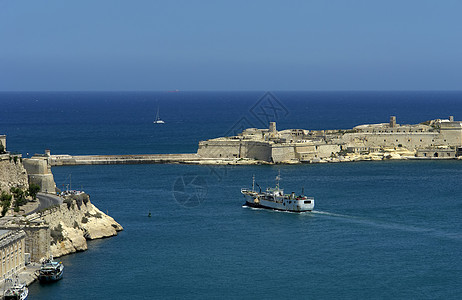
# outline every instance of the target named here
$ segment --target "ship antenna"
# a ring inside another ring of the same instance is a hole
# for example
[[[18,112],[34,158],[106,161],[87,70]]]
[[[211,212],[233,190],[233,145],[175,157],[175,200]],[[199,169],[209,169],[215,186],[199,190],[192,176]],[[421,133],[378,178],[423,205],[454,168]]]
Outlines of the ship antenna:
[[[254,192],[255,180],[255,175],[253,175],[252,189],[252,192]]]
[[[280,178],[280,171],[279,169],[278,176],[276,178],[276,184],[277,182],[276,186],[278,190],[279,190],[279,188],[280,184],[279,186]]]

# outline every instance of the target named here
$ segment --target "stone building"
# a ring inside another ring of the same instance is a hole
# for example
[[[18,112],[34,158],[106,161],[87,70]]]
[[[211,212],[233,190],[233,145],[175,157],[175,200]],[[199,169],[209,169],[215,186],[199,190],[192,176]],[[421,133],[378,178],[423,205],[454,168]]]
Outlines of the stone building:
[[[458,149],[462,146],[462,122],[456,122],[452,116],[446,120],[437,119],[414,125],[399,125],[395,116],[390,116],[390,123],[370,124],[357,126],[350,130],[328,130],[312,131],[300,129],[290,129],[278,131],[275,122],[271,122],[268,129],[250,128],[235,136],[217,138],[199,142],[198,155],[205,158],[230,159],[252,159],[276,163],[291,161],[310,161],[337,156],[342,151],[358,153],[362,154],[383,152],[387,149],[394,148],[406,149],[418,154],[415,156],[455,158],[461,153]]]
[[[11,277],[24,269],[25,265],[25,239],[26,235],[24,231],[20,230],[0,230],[0,254],[1,260],[0,265],[0,269],[1,281]]]

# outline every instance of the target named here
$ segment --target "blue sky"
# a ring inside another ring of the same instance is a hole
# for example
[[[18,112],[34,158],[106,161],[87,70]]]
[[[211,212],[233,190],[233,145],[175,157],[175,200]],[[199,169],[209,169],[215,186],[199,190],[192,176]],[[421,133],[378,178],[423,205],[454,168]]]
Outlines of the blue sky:
[[[77,1],[48,0],[34,1],[0,0],[0,91],[101,90],[105,91],[118,90],[341,90],[462,90],[462,1],[451,0],[433,1],[418,0],[384,1],[327,0],[313,1],[268,1],[150,0],[121,1],[117,0]]]

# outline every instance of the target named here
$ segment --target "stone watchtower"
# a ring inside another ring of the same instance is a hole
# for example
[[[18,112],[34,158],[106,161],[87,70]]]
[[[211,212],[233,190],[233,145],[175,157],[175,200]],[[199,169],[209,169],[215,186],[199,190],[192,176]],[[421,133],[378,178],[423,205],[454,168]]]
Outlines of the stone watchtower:
[[[269,127],[269,136],[273,138],[276,137],[277,133],[276,124],[276,122],[270,122]]]
[[[390,119],[389,127],[392,128],[396,127],[396,116],[391,116]]]

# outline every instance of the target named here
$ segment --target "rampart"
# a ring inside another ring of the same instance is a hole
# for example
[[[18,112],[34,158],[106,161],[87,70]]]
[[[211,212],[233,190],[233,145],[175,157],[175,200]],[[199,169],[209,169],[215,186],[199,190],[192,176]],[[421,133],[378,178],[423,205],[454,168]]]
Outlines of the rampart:
[[[198,155],[202,158],[213,158],[256,159],[272,163],[299,162],[313,162],[328,159],[334,160],[349,153],[364,154],[383,154],[383,157],[389,157],[390,150],[406,154],[406,158],[418,157],[437,158],[457,158],[462,151],[462,122],[454,121],[452,116],[446,120],[437,119],[414,125],[401,125],[396,123],[396,117],[392,116],[389,123],[371,124],[357,126],[349,130],[325,130],[311,131],[303,129],[290,129],[277,131],[275,122],[271,122],[268,129],[262,129],[250,128],[235,136],[229,137],[223,137],[199,142]]]
[[[48,156],[36,156],[28,159],[24,159],[23,163],[28,175],[29,183],[39,185],[41,189],[41,192],[50,193],[55,193],[56,187],[51,169],[50,161]]]

